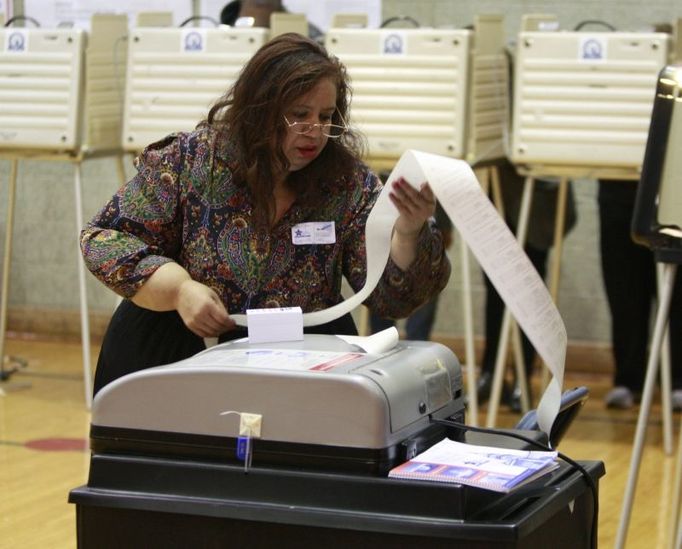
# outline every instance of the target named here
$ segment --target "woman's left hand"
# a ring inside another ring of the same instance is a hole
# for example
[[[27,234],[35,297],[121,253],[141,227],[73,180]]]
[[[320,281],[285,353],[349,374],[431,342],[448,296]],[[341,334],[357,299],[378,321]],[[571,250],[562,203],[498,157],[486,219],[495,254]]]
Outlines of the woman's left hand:
[[[394,231],[403,237],[417,237],[425,222],[436,213],[436,200],[433,192],[427,182],[423,182],[418,191],[402,177],[393,182],[389,195],[400,214],[394,225]]]

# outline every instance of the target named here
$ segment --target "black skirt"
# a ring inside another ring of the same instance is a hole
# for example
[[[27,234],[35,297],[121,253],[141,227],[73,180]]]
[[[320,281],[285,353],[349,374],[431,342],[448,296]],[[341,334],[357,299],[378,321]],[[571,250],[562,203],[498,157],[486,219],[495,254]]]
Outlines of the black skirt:
[[[188,358],[205,349],[204,339],[189,331],[176,311],[160,312],[152,311],[138,306],[128,300],[124,300],[114,312],[104,337],[97,364],[94,382],[94,395],[107,384],[122,376],[151,367],[173,363]],[[351,315],[347,314],[325,325],[304,328],[305,333],[357,335],[357,329]],[[220,336],[219,343],[248,336],[246,328],[238,328]]]

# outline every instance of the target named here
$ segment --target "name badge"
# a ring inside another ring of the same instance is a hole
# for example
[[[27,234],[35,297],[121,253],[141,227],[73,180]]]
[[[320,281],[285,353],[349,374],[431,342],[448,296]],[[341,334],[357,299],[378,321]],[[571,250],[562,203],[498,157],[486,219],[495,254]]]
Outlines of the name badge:
[[[294,245],[327,244],[332,244],[336,242],[335,233],[335,224],[332,220],[328,222],[310,222],[298,224],[292,227],[292,241]]]

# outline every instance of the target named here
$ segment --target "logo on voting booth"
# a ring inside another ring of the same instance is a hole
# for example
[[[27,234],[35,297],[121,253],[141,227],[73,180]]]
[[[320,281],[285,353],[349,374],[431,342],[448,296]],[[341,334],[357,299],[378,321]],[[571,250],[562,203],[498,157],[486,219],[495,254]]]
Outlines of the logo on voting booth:
[[[388,54],[401,54],[405,53],[405,43],[404,38],[401,34],[395,33],[390,33],[384,37],[383,46],[383,53]]]
[[[597,61],[605,60],[606,54],[606,44],[604,40],[592,37],[591,38],[587,38],[581,41],[580,54],[580,58],[584,60]]]
[[[184,35],[183,40],[183,52],[200,52],[204,51],[205,47],[205,42],[204,37],[201,32],[195,31],[189,31]]]
[[[25,33],[21,31],[15,31],[8,34],[7,37],[6,50],[9,52],[25,52],[27,49],[27,37]]]

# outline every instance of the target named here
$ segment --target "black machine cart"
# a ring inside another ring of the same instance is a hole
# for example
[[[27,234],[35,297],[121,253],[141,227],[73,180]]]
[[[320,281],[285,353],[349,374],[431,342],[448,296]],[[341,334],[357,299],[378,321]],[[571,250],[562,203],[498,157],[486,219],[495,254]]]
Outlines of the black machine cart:
[[[253,466],[246,474],[242,465],[180,459],[93,454],[88,484],[70,491],[69,501],[76,505],[78,548],[264,548],[273,547],[348,548],[352,546],[378,548],[484,548],[590,547],[591,530],[595,515],[592,494],[582,474],[565,466],[511,493],[504,494],[461,486],[363,475]],[[596,484],[605,471],[602,462],[582,462]]]
[[[589,547],[596,515],[592,490],[582,475],[565,466],[507,494],[455,485],[389,478],[388,471],[446,436],[482,445],[519,448],[519,441],[498,435],[466,434],[437,419],[463,421],[464,409],[460,368],[453,352],[439,344],[427,342],[401,342],[384,354],[363,353],[336,338],[308,335],[304,341],[279,343],[266,350],[238,342],[216,347],[180,363],[140,371],[113,382],[96,394],[92,411],[90,472],[87,485],[72,490],[68,500],[76,506],[78,547],[83,548],[341,548],[358,548],[515,547]],[[262,431],[252,441],[252,459],[247,471],[236,455],[237,421],[234,410],[262,415]],[[605,471],[602,462],[584,464],[595,484]],[[522,432],[538,440],[545,435],[537,431]]]

